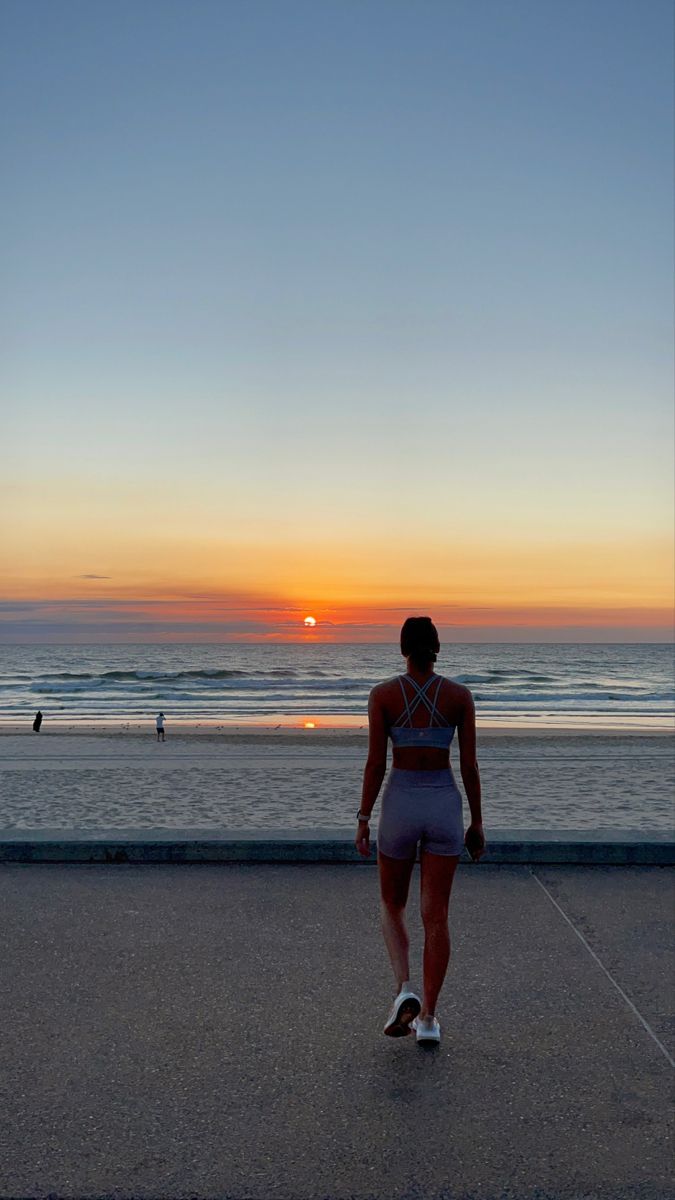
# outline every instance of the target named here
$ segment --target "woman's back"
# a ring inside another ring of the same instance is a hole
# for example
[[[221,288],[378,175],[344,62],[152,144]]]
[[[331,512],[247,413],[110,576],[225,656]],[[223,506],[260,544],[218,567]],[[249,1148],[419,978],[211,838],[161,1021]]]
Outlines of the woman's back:
[[[377,702],[381,709],[388,736],[392,740],[394,765],[407,770],[441,769],[449,764],[449,749],[456,727],[460,725],[470,694],[466,688],[434,672],[409,671],[384,682],[375,689]]]

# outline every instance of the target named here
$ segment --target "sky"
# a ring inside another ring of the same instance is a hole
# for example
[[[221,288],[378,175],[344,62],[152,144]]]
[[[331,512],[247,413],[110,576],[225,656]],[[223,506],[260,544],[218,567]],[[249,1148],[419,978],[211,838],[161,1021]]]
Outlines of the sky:
[[[389,640],[408,613],[425,613],[462,641],[663,641],[673,634],[672,5],[665,0],[201,0],[5,0],[0,11],[0,159],[3,177],[2,384],[0,642]]]

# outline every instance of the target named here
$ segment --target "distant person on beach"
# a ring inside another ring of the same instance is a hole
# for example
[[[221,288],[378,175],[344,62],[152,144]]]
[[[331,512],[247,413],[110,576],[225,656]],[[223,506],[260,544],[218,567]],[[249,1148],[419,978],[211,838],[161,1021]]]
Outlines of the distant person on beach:
[[[157,740],[165,741],[164,720],[164,715],[161,711],[157,716],[156,720]]]
[[[481,788],[477,761],[474,700],[469,689],[435,673],[433,668],[440,646],[437,630],[429,617],[410,617],[404,622],[400,637],[401,652],[408,663],[406,673],[387,680],[373,688],[369,696],[369,744],[355,844],[362,857],[371,855],[369,820],[386,772],[387,738],[392,740],[393,764],[383,793],[377,840],[383,935],[396,980],[397,993],[383,1031],[392,1038],[408,1035],[414,1028],[418,1043],[439,1043],[440,1028],[435,1008],[450,958],[448,906],[456,868],[465,845],[473,860],[478,862],[485,849],[481,809]],[[411,988],[405,909],[419,842],[421,867],[421,913],[424,926],[423,1002]],[[464,834],[461,798],[450,764],[449,748],[457,728],[461,773],[471,812],[471,823]]]
[[[43,719],[42,711],[38,710],[35,717],[32,727],[35,732],[39,733]]]

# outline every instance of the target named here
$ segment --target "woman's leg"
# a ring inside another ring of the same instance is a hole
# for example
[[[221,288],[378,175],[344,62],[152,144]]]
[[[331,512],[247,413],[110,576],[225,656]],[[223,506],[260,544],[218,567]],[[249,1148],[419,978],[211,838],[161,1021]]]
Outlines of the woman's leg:
[[[421,856],[421,912],[425,933],[423,964],[424,986],[424,999],[420,1017],[434,1015],[437,1001],[447,970],[450,954],[450,939],[448,923],[448,909],[450,894],[459,856],[448,856],[436,854],[423,850]]]
[[[381,910],[382,930],[399,991],[402,983],[409,981],[409,942],[405,919],[405,907],[407,902],[410,880],[416,857],[402,860],[393,858],[378,852],[378,862],[381,897]]]

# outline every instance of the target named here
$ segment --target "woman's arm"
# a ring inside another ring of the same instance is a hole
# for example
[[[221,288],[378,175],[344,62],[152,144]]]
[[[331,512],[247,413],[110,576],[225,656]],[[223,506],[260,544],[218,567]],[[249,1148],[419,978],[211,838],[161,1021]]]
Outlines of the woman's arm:
[[[467,688],[467,693],[459,723],[458,736],[460,755],[460,770],[471,813],[472,823],[477,824],[482,824],[481,793],[481,788],[476,749],[475,707],[472,695]]]
[[[386,772],[387,754],[387,733],[385,716],[377,695],[378,688],[374,688],[370,693],[368,702],[369,736],[368,754],[364,771],[361,806],[361,812],[365,815],[370,815],[374,806]]]
[[[370,817],[386,772],[387,752],[387,733],[385,717],[375,689],[370,692],[368,704],[369,732],[369,743],[367,760],[365,764],[360,811],[365,817]],[[369,838],[369,827],[367,821],[359,821],[356,839],[356,847],[363,856],[370,855]]]

